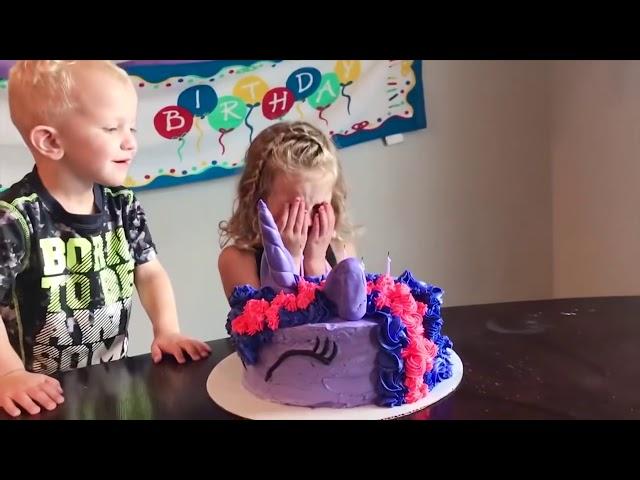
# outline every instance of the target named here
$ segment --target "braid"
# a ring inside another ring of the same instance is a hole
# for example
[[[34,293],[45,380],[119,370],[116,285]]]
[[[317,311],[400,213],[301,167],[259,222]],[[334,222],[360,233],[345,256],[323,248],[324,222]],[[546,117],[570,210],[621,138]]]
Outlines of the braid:
[[[265,155],[260,155],[252,174],[249,174],[241,190],[240,202],[243,204],[240,210],[246,218],[244,219],[250,226],[251,237],[247,239],[250,245],[255,243],[259,238],[259,229],[258,218],[253,211],[256,207],[258,199],[258,194],[261,189],[261,182],[265,164],[268,157]]]
[[[259,197],[266,200],[275,174],[279,172],[292,173],[313,169],[323,169],[334,176],[335,184],[331,203],[336,213],[336,232],[340,239],[348,239],[352,233],[352,228],[346,218],[345,206],[346,192],[340,166],[332,142],[319,130],[306,122],[280,122],[262,131],[249,146],[245,158],[245,168],[241,176],[238,187],[238,196],[235,202],[232,215],[228,222],[219,222],[219,228],[221,236],[220,244],[222,248],[232,239],[237,248],[253,250],[260,242],[260,237],[256,206]]]

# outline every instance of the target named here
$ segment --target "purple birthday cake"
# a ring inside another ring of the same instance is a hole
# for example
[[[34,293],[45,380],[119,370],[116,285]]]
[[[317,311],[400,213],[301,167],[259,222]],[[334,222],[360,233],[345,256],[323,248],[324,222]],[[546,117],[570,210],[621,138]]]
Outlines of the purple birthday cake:
[[[291,256],[284,246],[272,216],[262,200],[258,206],[264,250],[261,266],[261,288],[256,289],[248,285],[237,286],[232,293],[226,327],[244,367],[242,382],[245,389],[265,400],[297,406],[342,408],[373,404],[386,407],[393,407],[416,402],[428,395],[436,384],[452,376],[451,341],[441,333],[442,319],[440,312],[443,291],[439,288],[417,280],[407,271],[398,277],[366,273],[361,263],[354,258],[344,259],[324,277],[302,277],[295,274]]]

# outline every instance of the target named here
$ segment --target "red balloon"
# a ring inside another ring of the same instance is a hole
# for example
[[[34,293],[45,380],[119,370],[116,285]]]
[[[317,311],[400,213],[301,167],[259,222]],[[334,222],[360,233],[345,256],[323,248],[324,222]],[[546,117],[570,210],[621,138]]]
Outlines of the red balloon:
[[[264,96],[261,103],[263,116],[270,120],[273,120],[283,116],[291,109],[295,101],[295,96],[292,90],[285,87],[275,87],[267,92]]]
[[[189,110],[179,106],[168,106],[161,109],[154,117],[154,125],[159,134],[165,138],[170,139],[178,138],[186,134],[191,129],[193,122],[193,116]]]

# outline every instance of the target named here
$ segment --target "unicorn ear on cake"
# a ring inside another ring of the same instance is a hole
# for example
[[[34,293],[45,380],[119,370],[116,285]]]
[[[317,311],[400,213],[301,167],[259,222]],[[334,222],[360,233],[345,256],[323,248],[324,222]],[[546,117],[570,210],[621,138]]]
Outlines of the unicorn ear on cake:
[[[278,291],[292,292],[297,284],[300,277],[296,274],[293,259],[283,243],[280,233],[273,217],[266,204],[263,200],[258,200],[258,216],[264,251],[261,261],[260,274],[261,287],[268,286]],[[340,318],[346,320],[358,320],[364,317],[366,310],[366,278],[360,262],[354,258],[346,258],[336,265],[327,275],[323,290],[326,297],[334,303]]]
[[[364,317],[366,310],[366,280],[365,275],[360,263],[356,258],[350,257],[343,260],[332,269],[327,276],[324,288],[324,293],[336,306],[339,317],[346,320],[358,320]]]

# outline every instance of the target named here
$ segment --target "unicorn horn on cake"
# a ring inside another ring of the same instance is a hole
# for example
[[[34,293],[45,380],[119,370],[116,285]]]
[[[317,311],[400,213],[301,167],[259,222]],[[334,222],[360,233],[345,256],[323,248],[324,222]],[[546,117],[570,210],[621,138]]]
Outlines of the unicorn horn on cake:
[[[294,274],[294,263],[290,253],[283,244],[280,233],[272,215],[264,201],[261,198],[258,202],[258,216],[264,251],[261,261],[260,274],[260,282],[262,287],[269,286],[273,288],[277,291],[283,290],[289,294],[297,283],[297,275]]]
[[[284,245],[279,231],[271,213],[263,200],[258,200],[258,216],[264,251],[261,261],[260,280],[262,287],[269,286],[278,291],[292,292],[300,278],[295,272],[294,263],[290,253]],[[339,317],[345,320],[359,320],[366,314],[366,280],[363,269],[359,261],[353,257],[349,257],[337,264],[327,275],[323,290],[326,297],[334,303]]]

